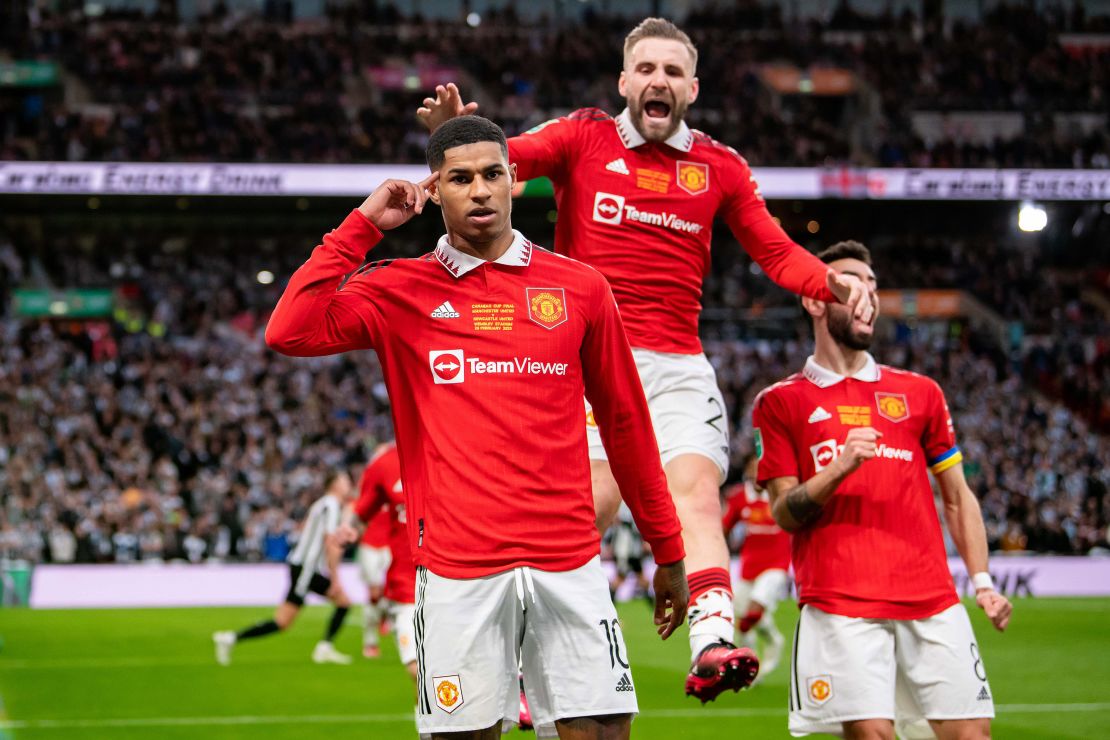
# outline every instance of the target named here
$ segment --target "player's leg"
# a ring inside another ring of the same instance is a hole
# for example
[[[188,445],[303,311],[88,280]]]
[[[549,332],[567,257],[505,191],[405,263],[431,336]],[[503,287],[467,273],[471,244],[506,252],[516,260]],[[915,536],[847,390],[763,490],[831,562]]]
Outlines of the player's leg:
[[[230,665],[233,647],[240,641],[264,637],[286,629],[294,622],[303,604],[310,580],[308,576],[302,577],[302,570],[300,566],[292,565],[290,569],[290,586],[283,603],[277,607],[272,618],[258,622],[239,631],[219,631],[212,634],[217,662],[221,665]]]
[[[363,605],[363,656],[369,658],[375,658],[380,655],[379,638],[380,629],[387,606],[383,600],[385,579],[391,557],[391,553],[388,548],[371,547],[367,545],[360,545],[358,549],[358,559],[360,574],[367,587],[369,602]]]
[[[586,717],[556,721],[556,727],[560,740],[626,740],[630,737],[632,718],[628,715],[616,715],[599,717]]]
[[[779,664],[785,639],[775,623],[775,614],[778,604],[786,594],[789,576],[785,570],[773,569],[762,572],[753,582],[752,599],[753,607],[757,606],[760,616],[753,626],[753,630],[762,641],[761,664],[761,677],[770,674]],[[748,618],[747,613],[742,620]],[[754,610],[749,608],[749,614]]]
[[[941,740],[990,737],[990,719],[994,716],[993,696],[978,645],[966,611],[962,604],[955,604],[942,612],[926,619],[897,622],[897,657],[900,675],[913,701],[899,704],[898,729],[921,724],[920,719],[927,719],[933,732]]]
[[[793,735],[816,734],[844,734],[848,737],[884,738],[892,740],[897,680],[894,627],[888,621],[846,617],[827,613],[807,605],[801,611],[794,635],[789,685],[789,730]]]
[[[756,637],[752,628],[755,623],[743,618],[748,614],[752,601],[752,589],[755,582],[747,580],[741,580],[735,585],[733,599],[733,613],[739,617],[736,622],[736,630],[739,635],[739,644],[754,649],[756,645]]]
[[[316,663],[348,664],[352,662],[351,657],[338,651],[334,646],[334,639],[341,628],[349,611],[351,604],[345,592],[322,574],[317,573],[313,577],[310,586],[310,590],[325,597],[333,604],[334,608],[326,627],[323,639],[316,644],[311,659]]]
[[[422,567],[417,569],[417,590],[414,618],[417,671],[417,728],[422,736],[497,738],[503,725],[516,721],[519,697],[517,678],[519,643],[524,626],[524,612],[513,571],[474,579],[450,579],[439,576]]]
[[[868,719],[847,722],[843,722],[843,733],[846,740],[895,740],[894,725],[893,721],[885,719]]]
[[[567,572],[550,572],[527,568],[521,569],[525,582],[526,624],[521,649],[525,688],[538,737],[599,737],[626,738],[631,718],[638,710],[630,662],[620,622],[608,592],[608,583],[597,556],[582,567]]]
[[[958,720],[930,720],[929,723],[938,740],[988,740],[991,736],[991,727],[990,720],[985,718]]]

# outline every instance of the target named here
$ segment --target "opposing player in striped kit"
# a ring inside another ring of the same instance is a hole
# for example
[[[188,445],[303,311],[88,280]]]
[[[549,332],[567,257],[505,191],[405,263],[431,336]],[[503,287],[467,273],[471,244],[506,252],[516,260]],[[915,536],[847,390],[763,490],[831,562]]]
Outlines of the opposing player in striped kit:
[[[296,546],[287,558],[290,569],[290,586],[283,603],[278,606],[272,619],[265,620],[238,632],[222,631],[213,634],[217,661],[222,665],[230,665],[233,648],[237,643],[266,636],[288,629],[298,616],[308,593],[312,592],[327,598],[335,608],[326,628],[324,637],[314,648],[311,659],[317,663],[351,663],[351,658],[335,649],[333,641],[344,621],[351,604],[338,579],[338,566],[342,556],[342,545],[332,537],[339,525],[343,506],[353,500],[355,490],[350,476],[345,471],[337,470],[328,474],[324,483],[324,494],[310,507]]]

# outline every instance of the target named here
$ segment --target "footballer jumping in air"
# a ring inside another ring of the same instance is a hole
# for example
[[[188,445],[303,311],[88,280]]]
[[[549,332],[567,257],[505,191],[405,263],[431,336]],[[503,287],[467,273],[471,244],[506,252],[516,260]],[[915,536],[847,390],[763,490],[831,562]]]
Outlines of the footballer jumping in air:
[[[681,528],[659,459],[647,405],[612,292],[602,275],[585,264],[544,251],[510,226],[514,174],[502,129],[484,118],[469,116],[445,123],[429,139],[426,158],[433,174],[419,184],[388,179],[334,230],[292,276],[266,330],[267,344],[284,354],[306,356],[372,349],[377,352],[391,401],[402,475],[409,543],[416,566],[417,725],[422,736],[494,739],[519,716],[518,664],[522,666],[534,724],[540,736],[628,738],[637,707],[628,651],[601,565],[591,490],[583,394],[591,401],[621,493],[657,559],[655,621],[660,635],[667,638],[685,617],[688,599]],[[374,263],[344,282],[387,231],[408,222],[430,199],[441,207],[447,233],[425,257]]]
[[[855,318],[843,306],[805,298],[802,304],[813,320],[816,347],[802,371],[763,391],[755,401],[753,419],[760,457],[758,479],[771,491],[773,516],[784,529],[793,533],[793,564],[802,609],[794,637],[789,704],[789,728],[792,734],[828,733],[893,740],[896,718],[902,737],[933,733],[941,740],[989,737],[993,700],[982,657],[966,611],[959,600],[948,567],[942,532],[928,475],[930,469],[938,482],[949,530],[976,588],[976,601],[999,631],[1007,627],[1013,607],[994,587],[988,571],[988,548],[980,507],[965,480],[953,426],[942,390],[933,379],[876,363],[868,351],[873,339],[873,322]],[[840,242],[818,255],[841,273],[853,273],[875,288],[868,249],[856,242]]]
[[[720,523],[719,487],[727,472],[729,449],[727,412],[712,367],[702,352],[698,331],[702,282],[709,267],[713,222],[722,217],[741,244],[775,282],[794,292],[826,301],[843,301],[865,322],[871,314],[866,288],[857,278],[834,272],[792,241],[772,219],[745,160],[736,151],[685,125],[684,114],[698,96],[697,51],[687,35],[667,20],[649,17],[626,38],[619,90],[628,107],[614,118],[599,109],[581,109],[509,140],[509,155],[522,181],[547,175],[553,182],[559,213],[555,236],[555,251],[595,266],[608,280],[616,297],[651,411],[661,458],[683,529],[691,602],[689,614],[691,663],[685,691],[705,701],[751,684],[759,665],[751,650],[734,647],[734,620],[727,547]],[[588,434],[598,528],[605,532],[616,515],[620,497],[602,442],[603,422],[590,414]],[[464,104],[454,84],[439,88],[417,113],[431,130],[453,117],[474,112],[476,103]]]

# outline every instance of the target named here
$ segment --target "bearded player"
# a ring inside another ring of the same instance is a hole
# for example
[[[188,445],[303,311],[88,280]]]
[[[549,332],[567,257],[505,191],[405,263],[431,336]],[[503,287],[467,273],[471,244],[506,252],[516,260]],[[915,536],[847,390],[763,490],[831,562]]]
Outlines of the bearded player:
[[[978,502],[965,480],[951,419],[942,391],[934,381],[914,373],[877,364],[868,351],[873,339],[873,322],[856,319],[841,306],[807,298],[802,301],[813,322],[816,346],[802,371],[761,392],[754,405],[754,424],[760,458],[758,479],[770,489],[774,519],[793,536],[793,564],[802,609],[794,638],[788,724],[792,734],[829,733],[854,738],[894,739],[895,720],[918,729],[926,722],[940,740],[988,738],[994,710],[991,690],[967,612],[959,600],[949,571],[942,532],[928,475],[931,469],[940,489],[947,526],[976,588],[976,600],[998,631],[1006,628],[1013,607],[994,587],[988,571],[987,540]],[[841,242],[818,256],[840,272],[851,272],[875,287],[868,249],[856,242]]]
[[[740,549],[739,585],[734,596],[735,613],[740,617],[737,627],[743,646],[755,649],[757,637],[762,641],[761,666],[757,682],[773,671],[778,665],[785,639],[775,623],[777,604],[788,595],[791,541],[789,535],[773,519],[768,492],[756,484],[758,459],[752,454],[744,463],[745,480],[726,490],[726,509],[722,523],[726,537],[738,525],[743,525],[745,533]]]
[[[698,336],[701,286],[710,264],[709,251],[714,219],[723,218],[741,245],[776,283],[794,292],[827,302],[842,301],[866,322],[872,307],[860,280],[834,272],[792,241],[771,217],[745,160],[734,150],[687,126],[682,119],[698,94],[697,51],[687,35],[667,20],[649,17],[626,37],[619,89],[628,107],[615,118],[598,109],[581,109],[509,140],[509,154],[521,181],[547,175],[553,182],[560,214],[555,233],[555,251],[595,266],[608,279],[617,300],[650,408],[661,457],[682,526],[691,599],[689,627],[692,666],[685,691],[707,702],[728,689],[739,690],[754,680],[759,664],[751,650],[733,646],[734,620],[727,545],[720,527],[719,487],[727,472],[729,449],[727,414],[712,367],[704,356]],[[597,525],[603,533],[614,520],[620,498],[592,413],[587,418]],[[474,112],[476,103],[464,104],[454,84],[439,88],[418,113],[432,131],[449,118]]]

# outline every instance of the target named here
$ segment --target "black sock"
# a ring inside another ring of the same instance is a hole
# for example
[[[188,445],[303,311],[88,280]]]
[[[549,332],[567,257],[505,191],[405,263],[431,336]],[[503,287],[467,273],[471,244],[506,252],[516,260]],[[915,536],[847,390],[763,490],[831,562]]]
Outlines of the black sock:
[[[346,616],[348,611],[348,607],[337,607],[333,613],[326,632],[325,639],[326,642],[331,642],[340,629]]]
[[[280,628],[274,620],[270,619],[256,624],[237,633],[236,637],[237,641],[265,636],[280,630]]]

